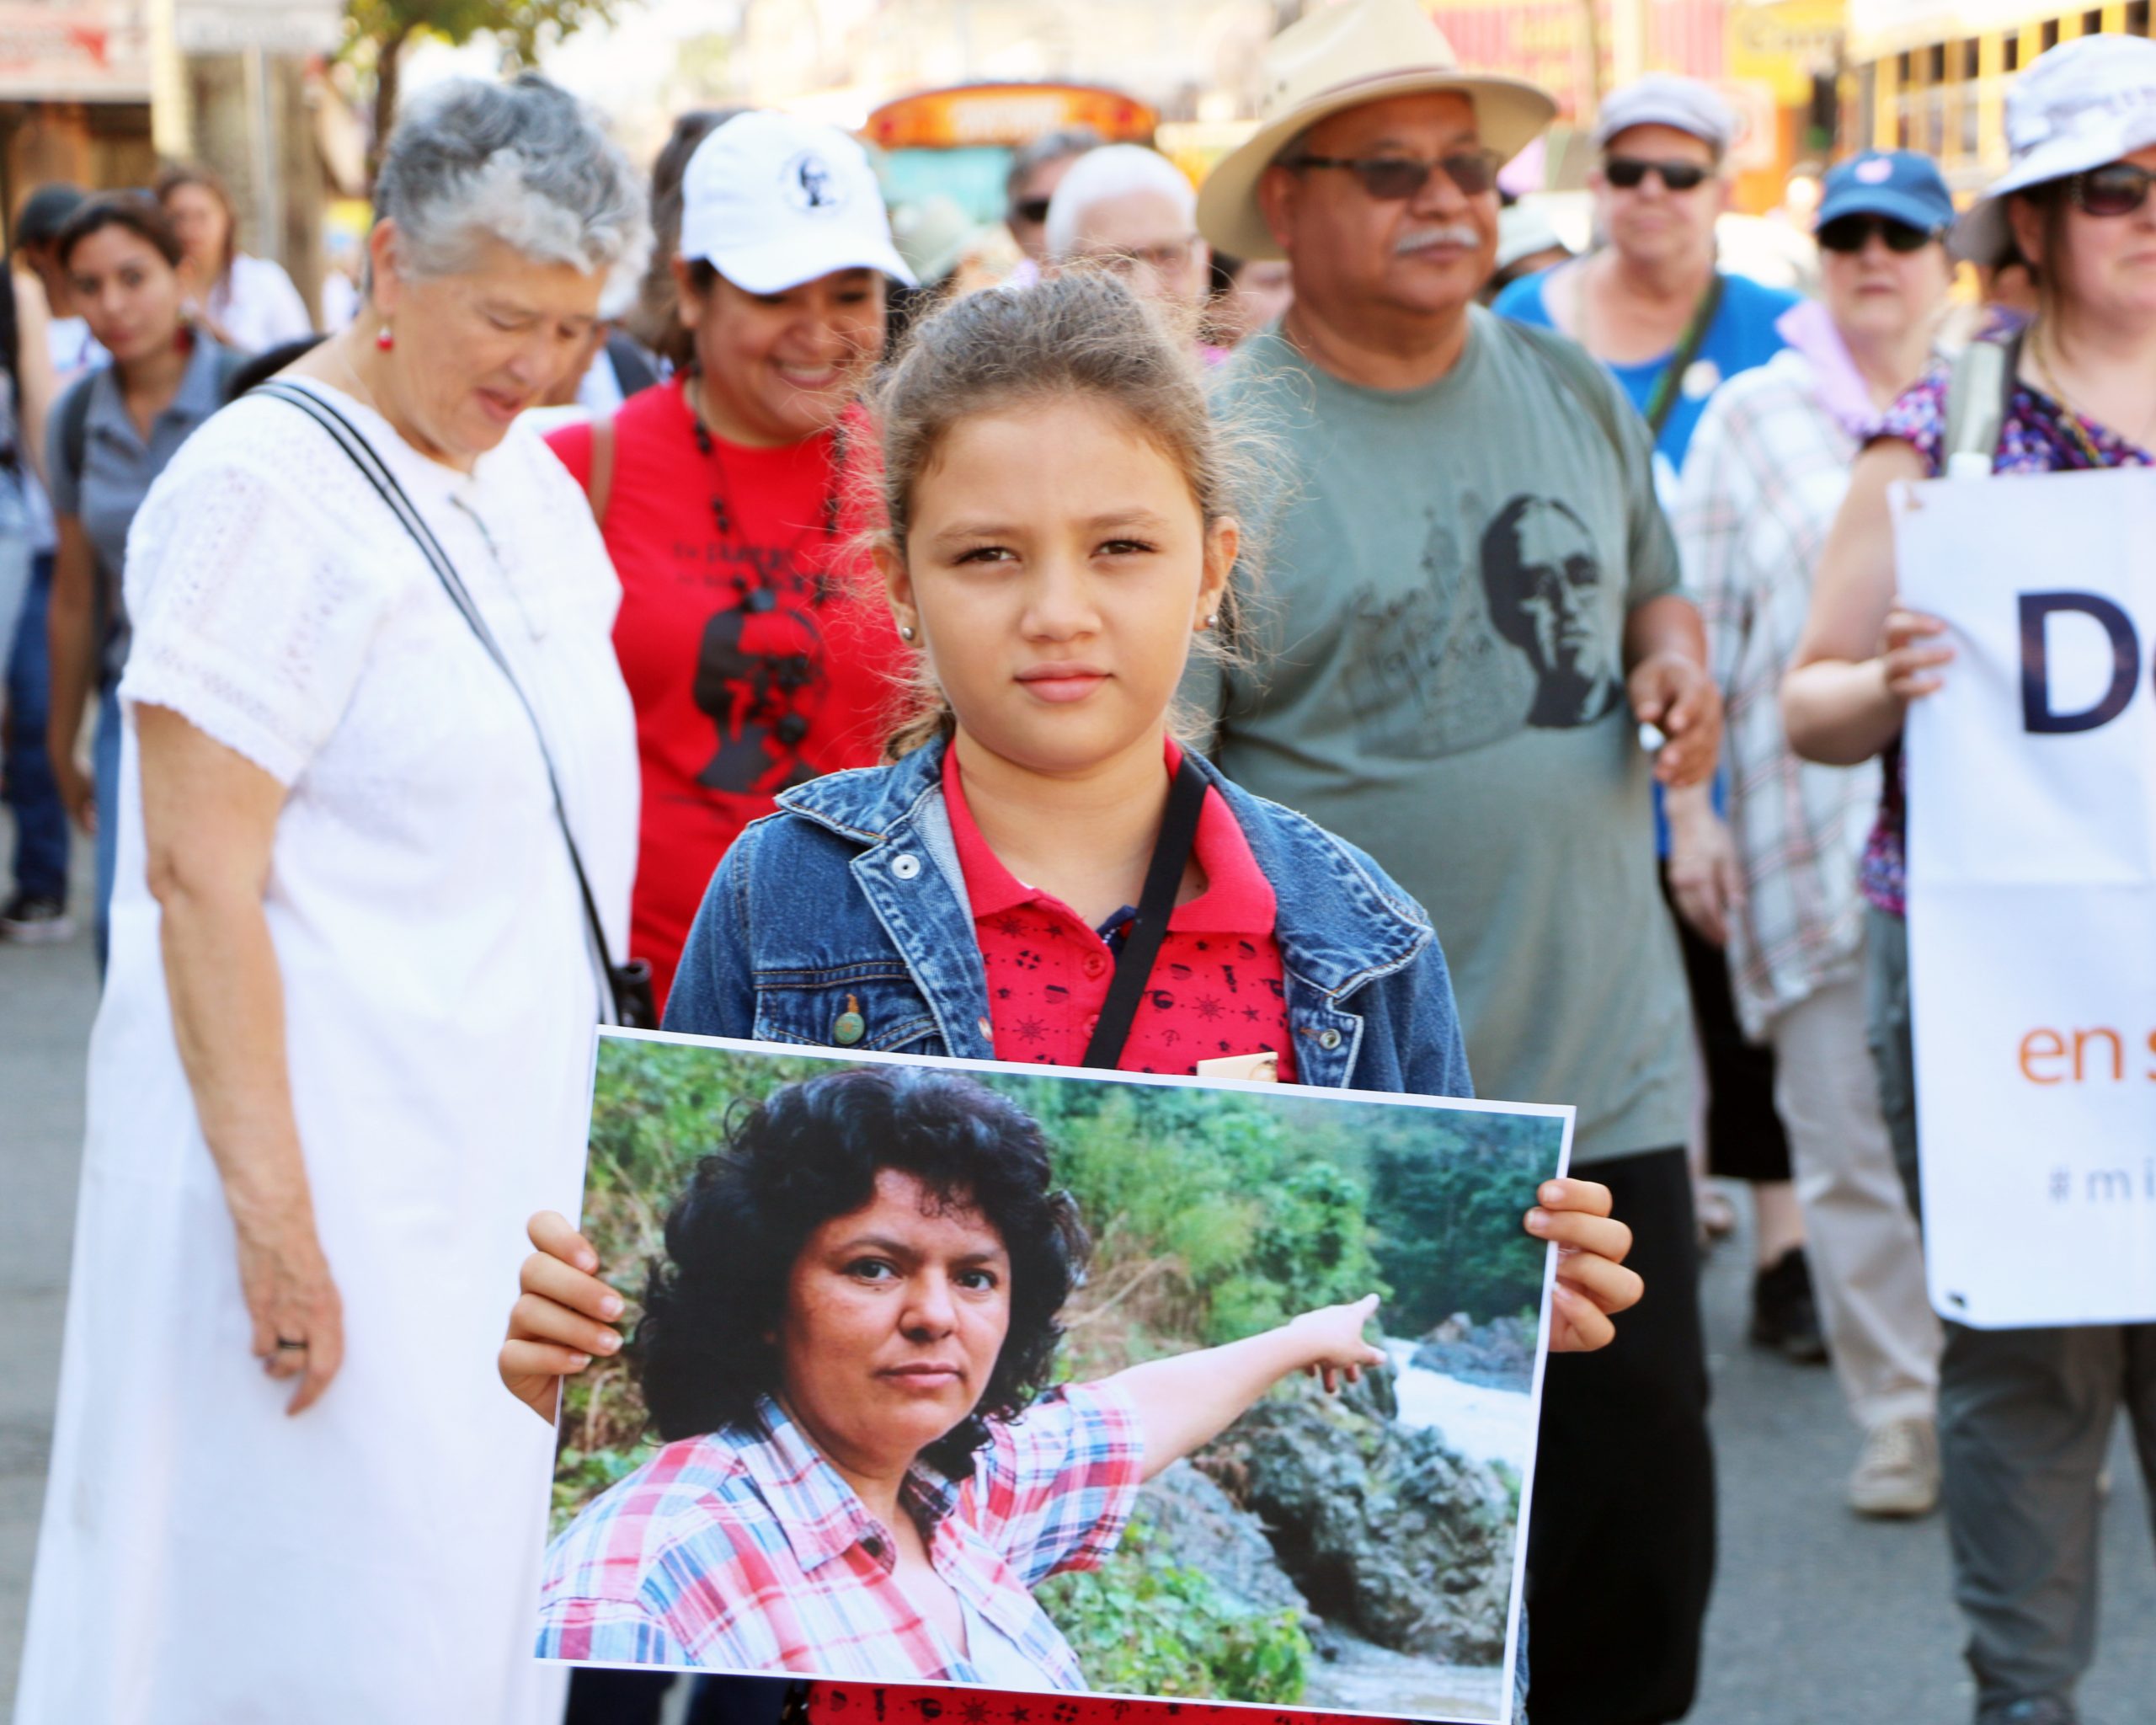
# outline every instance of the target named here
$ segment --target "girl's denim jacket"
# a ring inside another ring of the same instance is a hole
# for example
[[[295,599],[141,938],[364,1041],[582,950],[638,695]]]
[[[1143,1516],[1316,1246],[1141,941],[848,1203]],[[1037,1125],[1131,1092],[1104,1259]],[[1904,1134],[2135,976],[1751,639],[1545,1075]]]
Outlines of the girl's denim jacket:
[[[994,1059],[987,982],[941,786],[942,743],[933,743],[887,766],[835,773],[780,794],[778,811],[747,826],[718,867],[691,932],[665,1012],[667,1029],[787,1044]],[[1427,915],[1370,857],[1292,811],[1239,789],[1200,757],[1197,764],[1225,797],[1274,895],[1297,1077],[1306,1085],[1460,1097],[1473,1094],[1447,965]]]

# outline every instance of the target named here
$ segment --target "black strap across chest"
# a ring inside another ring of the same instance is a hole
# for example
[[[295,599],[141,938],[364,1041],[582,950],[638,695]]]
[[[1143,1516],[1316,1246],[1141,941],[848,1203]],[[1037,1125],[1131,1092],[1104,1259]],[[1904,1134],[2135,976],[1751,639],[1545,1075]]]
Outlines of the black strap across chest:
[[[1186,753],[1174,778],[1134,921],[1127,930],[1103,1007],[1088,1043],[1082,1064],[1090,1068],[1116,1069],[1164,939],[1193,847],[1207,788],[1205,776]]]
[[[606,985],[601,996],[614,1023],[649,1028],[656,1024],[648,967],[638,959],[617,967],[611,960],[604,927],[571,825],[552,756],[536,711],[499,644],[439,540],[365,435],[339,411],[315,394],[291,383],[272,381],[255,391],[304,412],[326,431],[387,505],[422,553],[449,599],[487,654],[504,676],[530,724],[539,748],[552,798],[554,814],[566,846],[583,906],[590,943]]]

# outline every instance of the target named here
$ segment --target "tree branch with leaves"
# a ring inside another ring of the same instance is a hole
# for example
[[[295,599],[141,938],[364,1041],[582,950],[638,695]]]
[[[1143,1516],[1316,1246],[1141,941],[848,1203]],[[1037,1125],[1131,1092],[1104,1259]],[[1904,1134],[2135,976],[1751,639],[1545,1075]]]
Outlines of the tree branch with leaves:
[[[376,82],[372,159],[376,160],[395,124],[400,91],[402,53],[415,36],[430,34],[457,46],[483,33],[491,33],[501,43],[506,70],[535,66],[542,40],[559,40],[594,23],[612,23],[621,0],[349,0],[344,56],[363,66],[370,63]]]

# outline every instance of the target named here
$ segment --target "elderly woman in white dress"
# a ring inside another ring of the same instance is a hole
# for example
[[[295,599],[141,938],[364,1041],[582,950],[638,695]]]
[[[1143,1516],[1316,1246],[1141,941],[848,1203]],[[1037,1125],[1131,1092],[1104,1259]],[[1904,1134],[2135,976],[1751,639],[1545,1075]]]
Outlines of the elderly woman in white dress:
[[[621,950],[632,868],[637,777],[631,708],[609,643],[617,589],[582,493],[518,417],[581,348],[609,275],[639,268],[645,231],[632,172],[568,96],[531,79],[450,84],[414,107],[382,166],[367,310],[358,325],[201,428],[164,472],[136,519],[125,577],[136,644],[120,692],[128,713],[110,975],[91,1050],[89,1123],[56,1436],[16,1725],[539,1722],[560,1701],[529,1655],[548,1434],[491,1383],[501,1288],[523,1258],[523,1218],[575,1199],[594,1023],[610,1009],[606,959],[585,912],[563,827],[573,832],[606,943]],[[306,407],[341,415],[433,534],[501,656],[496,660],[382,493]]]

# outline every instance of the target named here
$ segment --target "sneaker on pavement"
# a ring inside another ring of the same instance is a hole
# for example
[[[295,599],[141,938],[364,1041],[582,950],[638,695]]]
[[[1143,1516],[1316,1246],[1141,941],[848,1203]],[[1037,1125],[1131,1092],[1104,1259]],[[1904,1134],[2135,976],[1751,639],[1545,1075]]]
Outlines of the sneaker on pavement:
[[[1976,1725],[2079,1725],[2079,1716],[2071,1702],[2051,1696],[2020,1700],[2002,1705],[1980,1706],[1976,1717]]]
[[[1886,1421],[1870,1429],[1848,1484],[1848,1502],[1858,1515],[1882,1518],[1910,1518],[1928,1515],[1938,1503],[1941,1481],[1935,1429],[1929,1418],[1910,1418]]]
[[[0,912],[0,937],[16,943],[29,945],[59,943],[72,938],[76,928],[62,902],[56,899],[19,893]]]
[[[1773,1264],[1755,1273],[1750,1336],[1755,1345],[1779,1350],[1791,1360],[1806,1364],[1824,1363],[1828,1354],[1820,1326],[1806,1261],[1801,1247],[1791,1247]]]

